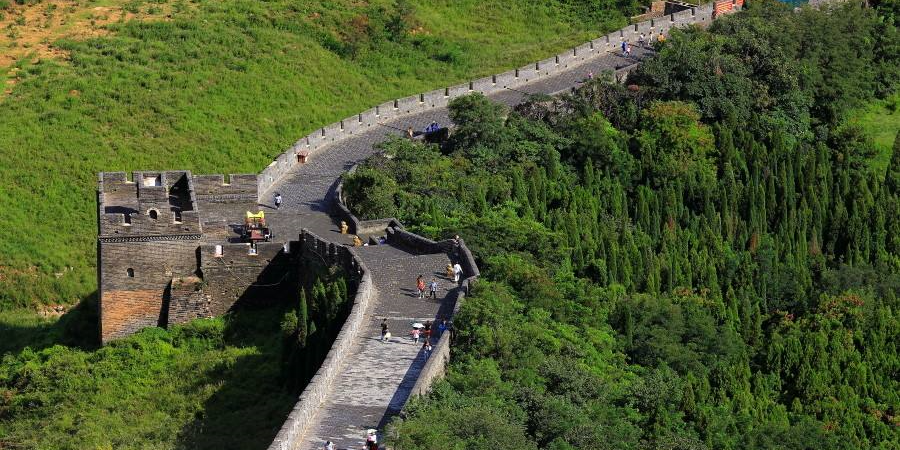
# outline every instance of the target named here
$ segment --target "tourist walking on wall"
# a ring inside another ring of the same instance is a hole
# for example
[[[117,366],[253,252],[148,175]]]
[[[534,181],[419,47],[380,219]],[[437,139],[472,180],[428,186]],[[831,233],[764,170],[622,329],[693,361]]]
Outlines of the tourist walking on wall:
[[[274,200],[275,208],[279,210],[283,200],[281,194],[279,193],[275,193],[274,198]]]
[[[643,48],[645,47],[645,36],[643,32],[641,33],[640,33],[638,42],[640,47]]]
[[[438,286],[436,279],[433,278],[429,285],[429,297],[433,299],[436,299],[436,293]]]
[[[366,442],[366,446],[368,450],[378,450],[377,437],[377,430],[373,429],[369,429],[367,432]]]
[[[447,325],[448,325],[446,318],[443,318],[441,322],[438,326],[439,336],[443,334],[447,329]]]
[[[432,323],[431,321],[427,321],[424,325],[424,335],[426,342],[430,342],[432,333]]]
[[[420,334],[421,332],[419,328],[413,328],[411,332],[410,333],[415,344],[418,344],[420,338]]]
[[[450,263],[448,263],[446,267],[446,276],[448,279],[452,279],[454,275],[454,269],[452,264]]]
[[[389,338],[390,336],[388,323],[386,318],[384,318],[381,324],[381,338],[382,342],[386,342]]]
[[[428,357],[429,358],[433,348],[429,340],[426,340],[424,344],[423,345],[423,352],[424,358],[427,362]]]
[[[419,275],[416,280],[416,288],[418,292],[418,297],[420,298],[424,298],[425,296],[425,291],[426,287],[425,282],[422,275]]]
[[[455,282],[459,283],[463,270],[460,264],[459,263],[455,263],[453,267],[454,275],[454,282]]]
[[[627,56],[627,52],[626,51],[627,47],[627,43],[626,41],[622,41],[621,44],[621,48],[623,56]]]

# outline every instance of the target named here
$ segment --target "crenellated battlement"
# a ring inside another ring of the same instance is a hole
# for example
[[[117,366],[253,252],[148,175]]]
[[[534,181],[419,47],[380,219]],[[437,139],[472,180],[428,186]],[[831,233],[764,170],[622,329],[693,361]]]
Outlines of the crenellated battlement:
[[[231,268],[253,266],[261,264],[266,264],[277,258],[281,254],[287,252],[288,244],[273,242],[261,242],[252,246],[248,243],[238,243],[208,244],[200,245],[199,250],[201,271],[212,268]]]
[[[258,193],[257,174],[229,174],[227,183],[224,175],[218,174],[211,175],[194,175],[193,181],[197,196],[202,202],[217,203],[244,202],[249,200],[256,201]]]
[[[100,173],[98,181],[98,230],[100,239],[108,238],[197,235],[202,232],[190,171],[165,171],[161,172],[139,171],[133,173],[130,181],[124,172]]]

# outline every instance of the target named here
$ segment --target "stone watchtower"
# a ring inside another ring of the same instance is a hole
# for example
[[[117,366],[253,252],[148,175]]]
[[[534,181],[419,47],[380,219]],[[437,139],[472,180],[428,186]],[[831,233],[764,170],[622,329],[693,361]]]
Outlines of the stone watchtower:
[[[100,336],[102,343],[131,334],[149,326],[167,326],[201,317],[210,317],[223,314],[237,304],[270,302],[289,289],[290,278],[286,275],[296,266],[288,253],[289,240],[251,244],[243,241],[240,234],[246,211],[259,211],[257,175],[230,175],[227,183],[223,175],[193,175],[187,171],[133,172],[131,180],[122,172],[100,173],[98,188],[98,269]],[[270,218],[279,214],[269,211]]]
[[[102,342],[133,333],[146,326],[167,325],[168,293],[173,276],[194,274],[198,267],[197,252],[202,232],[190,173],[183,171],[135,172],[131,181],[124,172],[100,173],[98,193],[98,277],[100,312],[100,336]]]

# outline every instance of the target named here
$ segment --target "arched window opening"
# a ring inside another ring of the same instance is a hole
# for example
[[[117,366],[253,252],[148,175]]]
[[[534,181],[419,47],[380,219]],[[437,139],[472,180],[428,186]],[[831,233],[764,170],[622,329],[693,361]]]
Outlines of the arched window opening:
[[[158,212],[155,210],[151,209],[148,213],[150,218],[154,220],[156,220],[158,217]]]
[[[127,270],[126,272],[128,277],[132,278],[135,276],[134,273],[134,269],[132,268],[127,268]]]

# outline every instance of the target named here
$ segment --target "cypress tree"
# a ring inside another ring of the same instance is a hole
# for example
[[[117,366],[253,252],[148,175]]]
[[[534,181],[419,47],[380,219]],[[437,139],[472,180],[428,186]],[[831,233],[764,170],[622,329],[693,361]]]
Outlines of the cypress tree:
[[[887,168],[885,176],[884,185],[890,195],[895,196],[900,196],[900,132],[898,132],[895,137],[892,149],[892,155]]]
[[[328,313],[328,319],[329,323],[334,322],[337,318],[345,301],[337,282],[331,282],[328,287],[328,304],[329,308]]]
[[[300,351],[306,348],[309,335],[309,324],[310,320],[308,311],[307,298],[305,289],[301,288],[299,296],[299,300],[297,308],[297,320],[296,339],[297,347]]]

